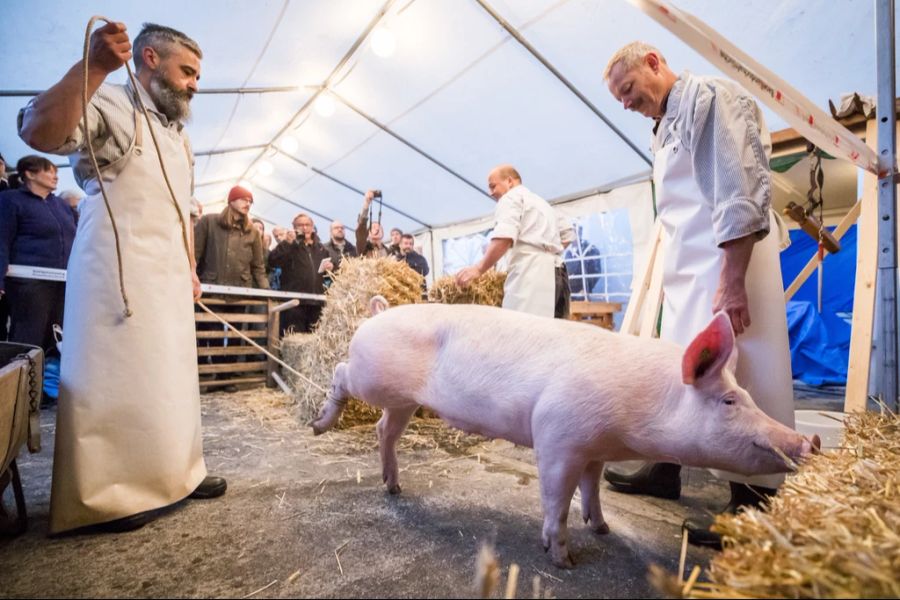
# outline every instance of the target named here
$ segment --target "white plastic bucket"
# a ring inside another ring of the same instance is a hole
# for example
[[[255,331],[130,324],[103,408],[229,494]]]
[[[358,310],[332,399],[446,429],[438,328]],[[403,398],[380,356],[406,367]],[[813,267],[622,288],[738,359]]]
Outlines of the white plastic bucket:
[[[822,450],[839,448],[842,444],[844,427],[843,420],[845,415],[841,412],[812,410],[796,410],[795,415],[795,429],[802,434],[809,437],[817,433],[821,440]]]

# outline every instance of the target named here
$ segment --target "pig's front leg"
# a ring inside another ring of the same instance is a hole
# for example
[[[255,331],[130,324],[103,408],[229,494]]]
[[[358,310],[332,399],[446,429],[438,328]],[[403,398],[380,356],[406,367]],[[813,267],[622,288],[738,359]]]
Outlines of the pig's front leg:
[[[609,528],[604,519],[601,509],[599,494],[599,483],[603,468],[603,462],[589,462],[582,474],[579,484],[582,506],[582,515],[586,524],[589,520],[591,530],[600,535],[609,533]]]
[[[390,494],[398,494],[402,491],[399,482],[399,472],[396,453],[396,444],[412,416],[418,407],[417,403],[406,406],[397,406],[383,409],[383,414],[376,427],[379,443],[380,456],[382,461],[383,479]]]
[[[310,423],[315,435],[319,435],[331,429],[337,422],[350,397],[347,387],[349,374],[349,366],[345,363],[339,363],[335,368],[331,387],[318,417]]]
[[[567,523],[569,508],[575,490],[585,466],[583,461],[564,455],[565,450],[559,447],[542,448],[539,450],[536,446],[542,504],[544,516],[542,540],[545,551],[549,551],[553,564],[561,568],[571,569],[575,566],[568,547],[568,538]]]

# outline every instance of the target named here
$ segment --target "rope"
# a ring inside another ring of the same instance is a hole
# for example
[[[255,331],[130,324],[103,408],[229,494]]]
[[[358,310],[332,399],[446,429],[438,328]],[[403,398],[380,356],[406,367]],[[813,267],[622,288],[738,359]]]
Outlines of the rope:
[[[127,61],[126,68],[136,96],[137,102],[145,117],[157,155],[161,169],[172,203],[180,222],[184,247],[190,272],[192,271],[191,254],[186,224],[178,203],[166,169],[150,117],[139,93],[139,85]],[[89,153],[112,225],[115,239],[121,293],[125,307],[124,314],[126,318],[132,316],[124,285],[123,262],[118,232],[91,143],[87,142]],[[213,316],[238,334],[239,336],[295,375],[323,393],[328,393],[325,389],[291,367],[245,335],[230,323],[211,310],[201,301],[195,300],[196,304],[202,309]],[[88,53],[91,33],[95,22],[101,20],[112,23],[107,17],[93,16],[88,23],[85,36],[83,66],[83,86],[82,90],[84,131],[86,136],[88,131],[87,106],[88,64]]]
[[[124,305],[124,314],[126,318],[132,315],[124,284],[124,271],[119,234],[107,195],[91,141],[87,138],[86,143],[91,161],[112,226],[116,250],[120,291]],[[87,111],[88,101],[87,89],[88,85],[89,48],[91,33],[95,22],[100,18],[110,24],[111,20],[98,16],[93,16],[89,21],[86,29],[83,52],[83,63],[82,110],[83,128],[86,139],[89,131]],[[134,79],[130,66],[125,63],[130,77],[133,83]]]

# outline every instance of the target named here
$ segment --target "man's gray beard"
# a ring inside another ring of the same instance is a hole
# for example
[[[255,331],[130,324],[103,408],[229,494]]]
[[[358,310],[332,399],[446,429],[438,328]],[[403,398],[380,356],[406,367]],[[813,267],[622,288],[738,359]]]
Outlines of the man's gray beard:
[[[161,74],[153,73],[150,79],[150,95],[159,110],[171,121],[178,121],[185,123],[189,121],[191,114],[189,105],[192,95],[188,90],[180,91],[174,88]]]

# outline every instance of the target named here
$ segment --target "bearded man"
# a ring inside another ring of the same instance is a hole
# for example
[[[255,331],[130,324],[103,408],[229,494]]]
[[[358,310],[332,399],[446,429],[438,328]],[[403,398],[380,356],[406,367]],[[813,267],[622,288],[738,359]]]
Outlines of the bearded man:
[[[31,101],[19,114],[19,134],[26,143],[42,152],[69,155],[76,179],[87,194],[69,263],[66,299],[65,344],[62,360],[50,513],[51,534],[86,527],[108,531],[124,531],[138,528],[159,515],[160,509],[186,498],[212,498],[225,493],[225,479],[208,476],[202,454],[199,394],[193,302],[200,297],[192,246],[184,243],[183,232],[190,219],[193,178],[193,157],[183,125],[190,113],[189,104],[198,87],[202,54],[196,42],[175,29],[146,23],[134,42],[134,59],[138,84],[112,85],[103,81],[132,57],[130,41],[123,23],[110,23],[92,33],[89,55],[87,128],[81,126],[83,63],[78,61],[57,84]],[[93,146],[119,236],[118,245],[88,152],[88,145]],[[152,127],[176,199],[173,204],[150,133]],[[124,294],[120,294],[118,256],[122,260]],[[132,315],[124,314],[123,295],[128,295]]]

